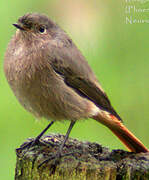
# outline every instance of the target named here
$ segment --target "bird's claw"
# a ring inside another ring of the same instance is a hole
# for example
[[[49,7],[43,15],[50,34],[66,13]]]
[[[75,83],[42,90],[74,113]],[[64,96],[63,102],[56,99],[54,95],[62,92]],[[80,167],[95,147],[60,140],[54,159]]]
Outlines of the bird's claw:
[[[39,168],[43,165],[48,163],[48,162],[53,160],[55,161],[51,163],[57,165],[58,165],[60,161],[61,157],[62,157],[65,155],[62,156],[61,153],[57,152],[59,153],[55,153],[57,154],[51,156],[39,164],[38,168]]]

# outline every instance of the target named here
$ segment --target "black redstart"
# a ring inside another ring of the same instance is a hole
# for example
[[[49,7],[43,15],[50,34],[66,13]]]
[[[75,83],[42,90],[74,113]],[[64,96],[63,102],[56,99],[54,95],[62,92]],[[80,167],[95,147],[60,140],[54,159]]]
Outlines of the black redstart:
[[[72,128],[76,121],[86,118],[92,118],[105,125],[123,142],[130,151],[137,152],[148,152],[148,149],[123,125],[120,117],[113,108],[108,98],[87,62],[85,58],[65,32],[57,25],[46,16],[35,13],[27,13],[19,19],[17,24],[12,24],[18,29],[9,44],[5,55],[4,66],[5,74],[9,84],[15,95],[24,108],[35,115],[37,118],[43,117],[47,119],[53,119],[49,126],[36,138],[39,139],[42,135],[54,121],[70,120],[70,126],[65,137],[65,139],[60,148],[60,154]]]

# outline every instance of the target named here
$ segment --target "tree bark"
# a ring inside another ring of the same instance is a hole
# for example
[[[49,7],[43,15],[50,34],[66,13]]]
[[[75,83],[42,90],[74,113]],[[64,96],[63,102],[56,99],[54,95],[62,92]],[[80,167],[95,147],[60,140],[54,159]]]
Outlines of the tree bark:
[[[27,142],[23,143],[20,148],[16,149],[17,160],[15,174],[15,180],[87,180],[126,180],[149,180],[149,153],[138,153],[138,154],[121,150],[113,150],[111,153],[108,148],[103,147],[96,143],[86,142],[82,142],[75,139],[69,138],[64,147],[63,150],[61,159],[53,159],[41,165],[41,163],[54,155],[58,150],[60,145],[64,139],[64,136],[59,134],[50,134],[50,135],[42,137],[40,141],[36,144],[33,145],[34,139],[28,139]]]

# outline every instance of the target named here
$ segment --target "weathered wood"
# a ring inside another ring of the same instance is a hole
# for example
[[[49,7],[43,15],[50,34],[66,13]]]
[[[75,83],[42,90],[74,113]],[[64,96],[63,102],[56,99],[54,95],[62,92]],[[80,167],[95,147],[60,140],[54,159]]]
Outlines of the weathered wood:
[[[17,158],[15,177],[16,180],[87,180],[122,180],[136,180],[149,180],[149,153],[141,153],[137,154],[128,152],[121,150],[113,150],[111,153],[108,148],[103,147],[97,143],[83,142],[79,141],[75,139],[69,138],[63,150],[63,154],[65,154],[57,165],[54,164],[58,161],[52,160],[46,163],[39,167],[40,164],[49,157],[56,153],[60,145],[64,138],[64,135],[55,134],[51,134],[43,137],[38,144],[29,147],[23,148],[24,145],[29,142],[31,142],[35,139],[30,139],[22,145],[16,150]]]

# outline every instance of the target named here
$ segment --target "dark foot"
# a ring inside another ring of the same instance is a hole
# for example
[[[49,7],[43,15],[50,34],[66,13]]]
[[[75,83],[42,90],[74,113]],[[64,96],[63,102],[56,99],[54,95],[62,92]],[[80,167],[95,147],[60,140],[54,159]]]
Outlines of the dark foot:
[[[43,162],[39,164],[38,168],[39,168],[45,164],[47,164],[49,162],[50,162],[50,167],[50,170],[51,174],[55,174],[54,173],[56,169],[57,165],[61,164],[60,163],[61,158],[67,156],[71,155],[75,153],[79,153],[78,152],[74,152],[62,154],[59,152],[51,156],[47,159],[43,161]],[[51,161],[52,161],[51,163],[50,161]]]
[[[23,151],[25,152],[22,154],[25,154],[28,150],[36,145],[39,145],[40,142],[41,144],[40,140],[35,139],[31,139],[30,141],[25,143],[18,148],[16,149],[16,153],[19,153]]]
[[[60,161],[61,157],[65,156],[60,154],[62,153],[59,152],[51,156],[47,159],[43,161],[43,162],[39,164],[38,168],[39,168],[45,164],[46,164],[50,161],[55,160],[53,161],[55,165],[58,165]]]
[[[61,158],[62,157],[61,153],[57,153],[51,156],[47,159],[43,161],[43,162],[39,164],[38,168],[42,167],[43,165],[48,163],[49,161],[50,163],[50,167],[49,165],[50,173],[50,175],[54,174],[58,165],[60,164]],[[51,160],[53,162],[50,162]]]
[[[39,144],[40,142],[41,144],[40,140],[43,135],[49,128],[54,122],[55,121],[51,121],[45,129],[34,139],[31,139],[33,140],[29,142],[22,145],[20,148],[16,149],[16,151],[20,151],[26,149],[27,148],[28,149],[34,146]]]
[[[50,157],[41,163],[38,167],[39,168],[44,164],[48,163],[49,161],[53,160],[54,163],[52,163],[53,165],[51,166],[55,168],[53,169],[56,169],[56,167],[59,163],[61,159],[63,156],[67,156],[69,154],[66,154],[62,155],[62,151],[64,146],[66,142],[73,127],[75,123],[75,121],[71,121],[70,125],[67,131],[66,136],[65,136],[63,141],[60,147],[58,152],[54,155]],[[55,170],[54,171],[55,173]]]
[[[55,121],[51,121],[45,129],[34,139],[33,139],[26,143],[21,146],[20,148],[16,149],[16,152],[21,151],[27,148],[27,150],[32,147],[39,144],[40,142],[41,144],[40,140],[43,135],[49,128],[54,122]]]

